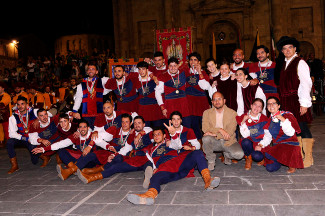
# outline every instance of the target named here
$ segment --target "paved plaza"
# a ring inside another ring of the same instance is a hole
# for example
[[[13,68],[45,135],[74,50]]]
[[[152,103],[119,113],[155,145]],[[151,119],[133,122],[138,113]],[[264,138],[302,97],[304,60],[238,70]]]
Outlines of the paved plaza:
[[[108,215],[145,216],[149,215],[162,216],[174,215],[179,216],[197,215],[248,216],[262,215],[267,216],[278,216],[291,215],[298,216],[325,215],[325,115],[315,119],[311,127],[312,132],[316,140],[314,151],[315,166],[304,170],[298,170],[295,174],[286,174],[287,167],[282,167],[277,173],[268,173],[264,167],[258,167],[255,163],[250,171],[244,170],[244,160],[230,166],[223,165],[220,161],[211,175],[221,177],[221,184],[217,189],[211,192],[203,192],[203,180],[196,171],[194,178],[188,178],[162,186],[162,190],[153,206],[136,206],[129,203],[126,199],[127,193],[137,193],[146,191],[142,188],[143,172],[138,172],[113,175],[113,177],[85,185],[75,175],[63,182],[58,176],[55,168],[56,164],[54,158],[46,168],[40,168],[40,162],[36,166],[31,164],[27,150],[23,149],[17,149],[17,155],[20,171],[8,176],[7,171],[10,167],[6,150],[0,149],[0,215]]]

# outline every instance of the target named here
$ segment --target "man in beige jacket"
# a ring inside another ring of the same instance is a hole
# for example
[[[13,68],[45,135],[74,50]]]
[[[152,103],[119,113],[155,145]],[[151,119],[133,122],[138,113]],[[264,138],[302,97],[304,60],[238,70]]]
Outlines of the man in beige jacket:
[[[208,160],[208,166],[209,170],[214,170],[216,155],[214,152],[215,151],[223,152],[225,158],[224,162],[227,166],[231,164],[231,159],[242,159],[244,155],[243,151],[236,138],[236,132],[235,134],[237,123],[235,117],[238,116],[236,112],[225,105],[225,100],[223,95],[219,92],[215,92],[212,97],[212,103],[213,107],[203,112],[202,129],[204,133],[202,141],[203,143],[203,150],[206,155],[206,159]]]

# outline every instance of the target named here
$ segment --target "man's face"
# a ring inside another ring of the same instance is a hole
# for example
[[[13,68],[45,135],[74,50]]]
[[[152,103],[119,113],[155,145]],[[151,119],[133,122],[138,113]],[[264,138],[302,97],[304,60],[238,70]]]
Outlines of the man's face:
[[[171,74],[176,74],[178,71],[179,65],[174,62],[172,62],[168,65],[169,71]]]
[[[68,130],[69,128],[69,120],[65,118],[61,118],[59,121],[59,123],[62,129],[63,128],[64,130]]]
[[[131,123],[129,118],[122,118],[122,130],[125,131],[129,131],[130,127],[131,127]]]
[[[45,93],[50,93],[50,87],[46,87],[45,89]]]
[[[181,117],[178,115],[173,115],[171,120],[173,127],[177,129],[178,128],[180,128],[182,121]]]
[[[76,80],[75,79],[71,79],[70,84],[72,85],[70,86],[75,86],[76,84]]]
[[[197,58],[198,57],[193,56],[191,57],[190,58],[189,63],[191,67],[196,66],[201,63],[200,62]]]
[[[153,134],[154,142],[159,143],[163,142],[165,138],[166,135],[164,134],[163,133],[161,130],[156,130],[152,132],[154,133]]]
[[[256,115],[262,112],[263,108],[263,104],[259,101],[255,101],[251,106],[251,113],[254,115]]]
[[[143,77],[143,78],[147,76],[148,74],[148,69],[145,67],[140,67],[139,66],[138,71],[141,77]]]
[[[47,111],[43,111],[38,113],[38,118],[41,123],[44,124],[48,122],[48,115]]]
[[[125,72],[124,72],[122,67],[115,67],[114,70],[114,74],[115,78],[119,80],[122,79],[125,74]]]
[[[105,103],[103,106],[103,111],[105,114],[106,115],[109,117],[111,117],[113,113],[113,111],[114,109],[112,104],[110,103]]]
[[[62,83],[63,88],[67,88],[68,84],[69,83],[65,81],[65,82]]]
[[[36,92],[36,90],[34,89],[30,89],[30,93],[34,95]]]
[[[82,137],[83,135],[83,137],[87,135],[89,127],[88,129],[88,127],[86,123],[81,123],[80,122],[79,127],[78,129],[81,135]]]
[[[145,123],[141,120],[143,119],[135,119],[134,122],[134,127],[135,131],[140,132],[142,131],[145,126]]]
[[[266,61],[269,56],[269,53],[266,53],[264,49],[265,48],[261,48],[256,51],[257,55],[257,59],[261,62],[262,62]]]
[[[164,58],[161,56],[157,57],[154,57],[154,61],[155,65],[157,68],[161,68],[163,66],[164,62]]]
[[[284,45],[282,48],[282,52],[287,59],[291,58],[296,52],[296,47],[292,46],[294,45],[289,44],[288,45]]]
[[[241,64],[244,58],[244,55],[242,50],[235,50],[233,54],[233,61],[237,64]]]
[[[27,103],[26,102],[22,100],[18,100],[17,103],[18,110],[21,112],[23,112],[27,110]]]
[[[221,94],[219,93],[215,93],[213,96],[212,100],[212,104],[216,109],[220,109],[223,108],[224,104],[225,104],[225,100]]]
[[[16,93],[20,93],[21,90],[20,87],[15,87],[15,91]]]
[[[209,72],[213,73],[217,71],[217,66],[213,61],[209,61],[207,64],[207,68],[209,71]]]
[[[97,68],[93,65],[90,65],[88,66],[87,75],[91,78],[95,77],[98,73],[98,72]]]

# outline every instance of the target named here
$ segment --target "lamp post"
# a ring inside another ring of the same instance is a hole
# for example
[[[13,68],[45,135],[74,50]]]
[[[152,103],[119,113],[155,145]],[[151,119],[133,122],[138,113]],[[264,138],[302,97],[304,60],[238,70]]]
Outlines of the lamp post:
[[[18,52],[18,44],[19,42],[15,40],[13,40],[11,44],[13,45],[13,50],[14,48],[13,52],[14,50],[14,57],[13,55],[14,59],[16,57],[15,54],[15,50],[16,48]],[[18,56],[18,53],[17,54]]]

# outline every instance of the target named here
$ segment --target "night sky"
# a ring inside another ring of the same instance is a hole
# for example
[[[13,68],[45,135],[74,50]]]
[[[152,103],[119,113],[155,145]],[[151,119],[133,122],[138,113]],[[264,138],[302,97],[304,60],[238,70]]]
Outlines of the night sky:
[[[60,3],[56,1],[44,1],[40,8],[40,6],[32,6],[26,3],[19,3],[19,5],[7,5],[2,8],[3,13],[0,13],[0,25],[1,29],[0,34],[0,38],[10,39],[20,38],[27,35],[31,35],[39,40],[44,46],[42,54],[45,53],[51,54],[55,51],[53,49],[55,39],[64,35],[88,33],[93,34],[114,35],[113,25],[112,4],[112,0],[97,3],[94,1],[88,1],[93,4],[82,4],[80,2],[74,2],[68,1]]]

